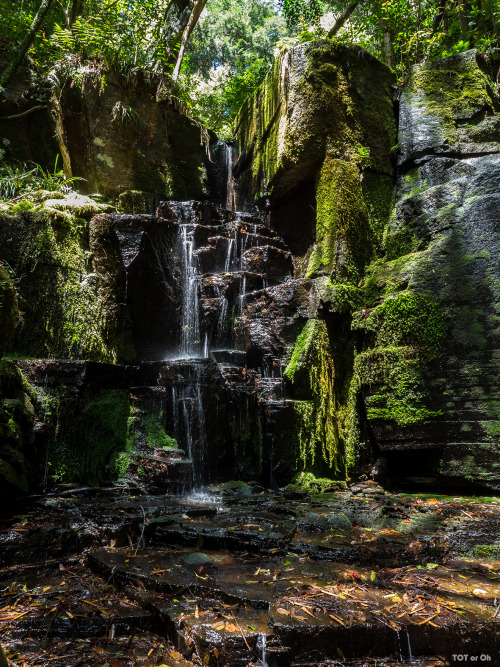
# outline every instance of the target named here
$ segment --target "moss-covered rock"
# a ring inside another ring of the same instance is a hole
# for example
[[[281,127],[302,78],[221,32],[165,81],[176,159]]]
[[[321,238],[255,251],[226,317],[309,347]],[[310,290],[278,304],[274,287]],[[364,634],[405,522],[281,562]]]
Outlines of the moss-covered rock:
[[[15,286],[9,273],[4,265],[0,262],[0,358],[4,355],[8,345],[12,338],[19,319],[18,301]]]
[[[0,497],[13,497],[27,492],[34,487],[36,476],[36,460],[34,446],[34,404],[36,396],[34,391],[25,378],[20,370],[13,362],[4,360],[0,364]]]
[[[394,142],[395,126],[391,103],[393,76],[389,69],[358,47],[349,47],[326,41],[318,41],[295,47],[276,60],[270,72],[259,89],[243,106],[235,124],[238,145],[241,153],[240,163],[246,170],[242,179],[251,188],[250,196],[269,195],[273,201],[288,195],[296,186],[313,178],[324,159],[328,147],[332,156],[347,161],[353,161],[366,168],[392,175],[390,149]]]
[[[129,76],[123,76],[114,72],[96,72],[87,77],[84,90],[77,85],[64,87],[61,102],[66,142],[74,175],[85,179],[83,186],[90,192],[99,192],[115,201],[122,192],[133,191],[149,192],[160,198],[187,199],[198,199],[206,197],[206,172],[211,163],[208,157],[209,134],[203,125],[184,114],[175,99],[162,93],[163,82],[157,75],[140,70]],[[125,210],[131,213],[150,213],[150,207],[145,210]]]
[[[7,261],[19,278],[18,285],[23,315],[11,347],[15,354],[28,356],[49,357],[56,356],[93,358],[113,361],[118,358],[116,331],[116,323],[105,308],[100,281],[93,269],[88,243],[88,219],[74,215],[74,209],[66,199],[56,199],[52,203],[62,207],[57,210],[53,207],[15,215],[3,214],[0,219],[1,257]],[[80,212],[81,204],[86,207],[91,205],[79,200],[75,205]]]

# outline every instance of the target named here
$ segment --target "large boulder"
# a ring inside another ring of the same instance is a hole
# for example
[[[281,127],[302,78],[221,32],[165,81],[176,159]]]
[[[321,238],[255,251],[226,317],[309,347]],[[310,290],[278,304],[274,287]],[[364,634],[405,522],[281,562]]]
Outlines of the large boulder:
[[[240,154],[235,171],[238,180],[239,208],[256,200],[269,211],[271,222],[300,259],[297,263],[298,275],[330,274],[339,271],[350,279],[354,278],[371,253],[371,228],[376,237],[381,236],[383,221],[390,207],[393,183],[391,149],[396,142],[392,97],[394,77],[391,71],[361,48],[344,46],[325,40],[297,46],[278,58],[258,91],[244,104],[236,121],[235,130]]]

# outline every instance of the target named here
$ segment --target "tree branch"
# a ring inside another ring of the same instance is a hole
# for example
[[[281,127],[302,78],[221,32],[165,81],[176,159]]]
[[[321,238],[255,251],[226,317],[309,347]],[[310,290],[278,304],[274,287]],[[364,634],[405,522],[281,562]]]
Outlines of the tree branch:
[[[362,1],[363,0],[354,0],[344,13],[338,18],[333,26],[328,33],[327,37],[332,38],[340,30],[351,15]]]
[[[52,4],[53,0],[42,0],[39,10],[34,19],[28,33],[19,47],[17,51],[17,54],[7,66],[0,78],[0,88],[6,88],[12,79],[18,68],[24,59],[30,47]]]
[[[0,121],[5,120],[17,119],[20,118],[25,117],[39,110],[46,109],[48,105],[40,105],[33,107],[30,109],[21,113],[13,115],[0,117]]]

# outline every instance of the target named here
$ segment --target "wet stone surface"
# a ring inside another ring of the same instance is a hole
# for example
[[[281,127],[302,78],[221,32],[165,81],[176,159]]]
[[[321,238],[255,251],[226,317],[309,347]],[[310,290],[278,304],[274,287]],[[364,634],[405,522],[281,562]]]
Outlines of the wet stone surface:
[[[321,494],[266,492],[258,484],[231,483],[189,496],[142,495],[126,489],[63,489],[55,496],[40,498],[15,516],[3,517],[0,581],[1,631],[6,650],[22,665],[132,665],[286,666],[402,664],[445,665],[457,651],[498,656],[500,641],[498,610],[500,595],[499,501],[494,498],[428,497],[389,493],[371,483]]]

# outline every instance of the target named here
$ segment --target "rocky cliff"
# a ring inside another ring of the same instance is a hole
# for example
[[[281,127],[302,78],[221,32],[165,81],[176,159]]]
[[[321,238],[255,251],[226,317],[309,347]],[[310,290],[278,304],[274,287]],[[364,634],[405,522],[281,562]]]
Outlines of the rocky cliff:
[[[307,320],[287,359],[288,390],[303,418],[302,447],[307,467],[322,459],[331,469],[359,471],[365,463],[377,461],[374,473],[391,479],[417,477],[419,483],[472,483],[499,488],[496,358],[498,171],[499,130],[496,85],[489,65],[476,51],[415,67],[402,89],[393,90],[390,73],[361,50],[320,43],[298,47],[278,60],[257,95],[243,107],[237,126],[241,154],[237,174],[242,193],[251,192],[296,252],[297,276],[312,278],[319,306]],[[394,118],[398,122],[399,144],[395,145]],[[279,328],[279,305],[271,318]]]
[[[60,100],[67,146],[94,188],[104,191],[129,213],[119,213],[88,198],[59,194],[32,211],[5,211],[0,222],[1,258],[16,272],[23,316],[10,349],[15,356],[63,358],[59,361],[22,361],[21,367],[38,390],[36,401],[38,450],[53,452],[49,462],[58,477],[93,481],[140,468],[133,451],[174,471],[172,485],[234,477],[259,479],[269,485],[285,484],[301,471],[338,479],[367,473],[396,484],[472,485],[498,489],[500,418],[497,399],[498,259],[497,244],[500,135],[497,88],[490,65],[475,51],[415,67],[402,88],[396,88],[392,72],[361,49],[322,41],[299,46],[278,58],[258,92],[244,104],[236,123],[238,152],[213,138],[208,158],[205,130],[151,94],[151,81],[109,81],[109,92],[69,90]],[[250,212],[236,214],[206,201],[209,195],[217,203],[230,200]],[[137,180],[146,166],[157,173],[147,183]],[[205,201],[175,202],[174,197],[197,196]],[[173,190],[166,187],[175,174],[184,174]],[[170,169],[175,160],[183,162],[186,172]],[[232,180],[226,169],[234,161]]]

